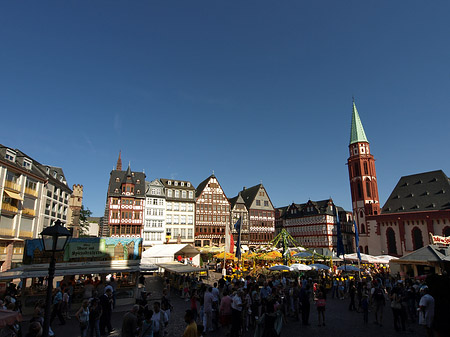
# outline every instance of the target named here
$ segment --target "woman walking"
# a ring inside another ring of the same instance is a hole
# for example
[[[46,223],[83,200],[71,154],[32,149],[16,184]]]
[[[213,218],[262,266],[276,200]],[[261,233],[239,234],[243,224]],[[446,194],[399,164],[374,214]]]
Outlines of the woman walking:
[[[89,324],[89,303],[87,299],[83,300],[82,305],[75,315],[79,323],[81,337],[87,337],[87,335]]]

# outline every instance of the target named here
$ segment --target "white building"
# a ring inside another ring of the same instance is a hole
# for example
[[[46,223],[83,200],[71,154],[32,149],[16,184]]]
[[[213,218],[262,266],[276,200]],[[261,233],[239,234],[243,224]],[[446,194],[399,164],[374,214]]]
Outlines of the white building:
[[[143,247],[150,247],[156,244],[163,244],[166,239],[165,235],[166,229],[165,230],[166,206],[166,200],[164,192],[164,186],[157,178],[151,182],[145,181],[146,187],[145,202],[144,215],[143,238]]]
[[[165,179],[160,179],[161,183],[163,184],[166,198],[166,243],[194,243],[195,211],[194,207],[195,203],[195,189],[190,182],[177,180]]]

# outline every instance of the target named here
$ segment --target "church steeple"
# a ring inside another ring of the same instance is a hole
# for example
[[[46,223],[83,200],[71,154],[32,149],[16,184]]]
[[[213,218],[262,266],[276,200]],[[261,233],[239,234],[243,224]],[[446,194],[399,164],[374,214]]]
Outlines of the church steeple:
[[[351,127],[350,143],[349,145],[359,142],[368,142],[364,129],[357,110],[355,102],[353,100],[353,109]]]
[[[116,166],[116,170],[121,171],[122,169],[121,151],[119,151],[119,155]]]

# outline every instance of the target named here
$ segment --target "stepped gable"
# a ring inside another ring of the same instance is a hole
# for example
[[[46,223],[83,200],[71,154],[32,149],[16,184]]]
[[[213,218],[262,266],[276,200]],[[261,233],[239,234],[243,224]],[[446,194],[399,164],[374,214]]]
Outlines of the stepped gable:
[[[439,210],[446,210],[450,209],[450,180],[442,170],[438,170],[401,177],[382,209],[382,214],[428,211]]]

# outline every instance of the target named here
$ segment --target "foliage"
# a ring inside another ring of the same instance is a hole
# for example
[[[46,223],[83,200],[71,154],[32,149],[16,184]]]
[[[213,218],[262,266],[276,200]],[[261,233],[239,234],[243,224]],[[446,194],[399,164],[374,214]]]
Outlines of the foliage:
[[[84,209],[84,205],[81,206],[81,207],[79,219],[79,234],[80,236],[84,236],[88,235],[89,229],[89,223],[88,219],[92,214],[92,213],[89,209],[89,208]]]

